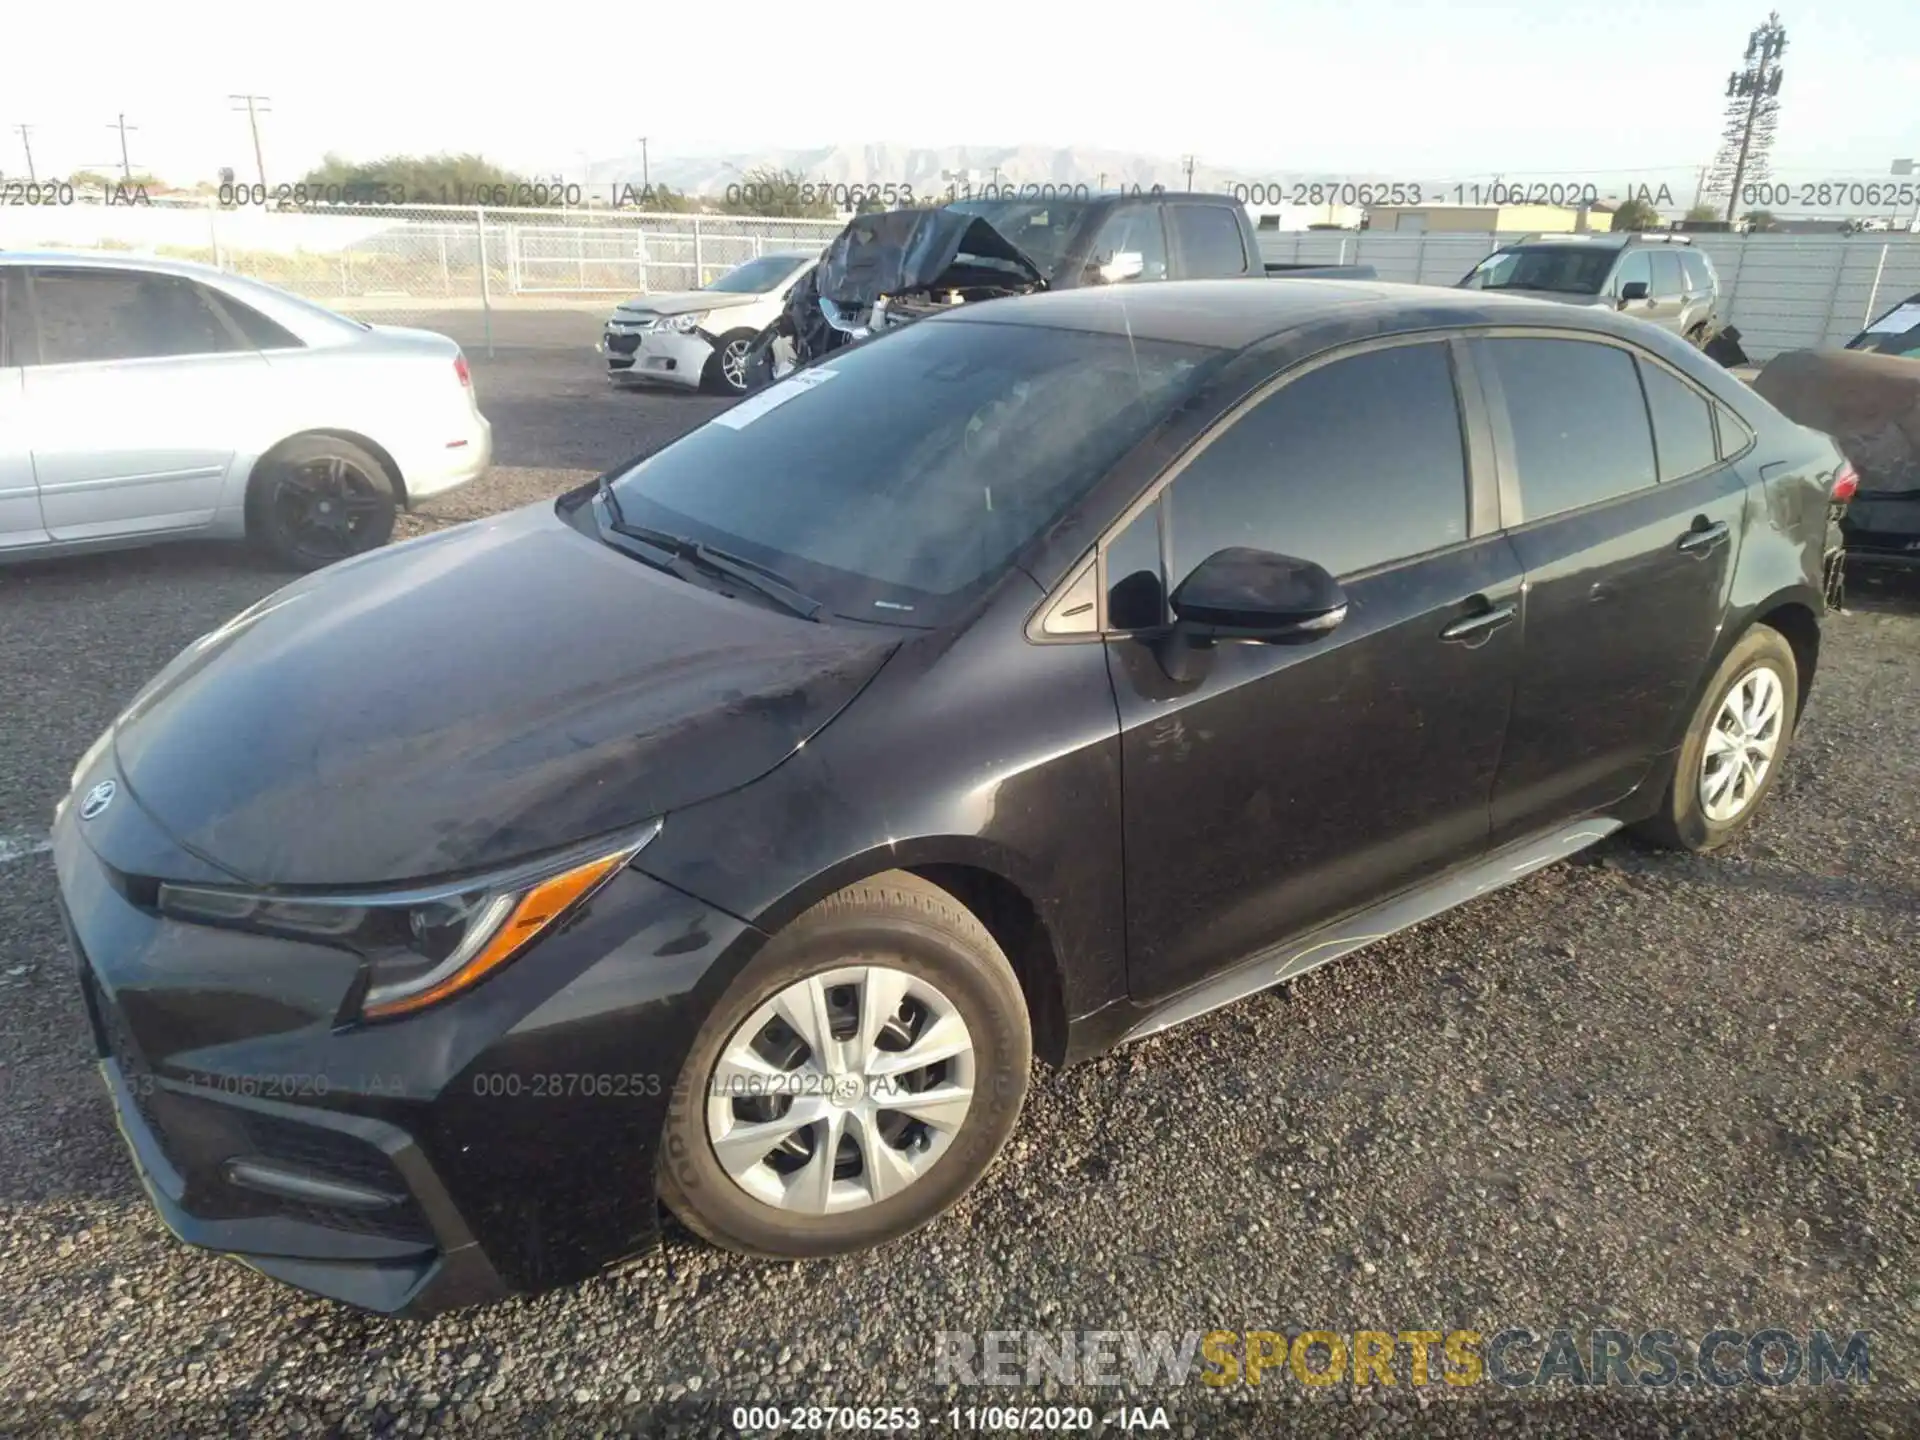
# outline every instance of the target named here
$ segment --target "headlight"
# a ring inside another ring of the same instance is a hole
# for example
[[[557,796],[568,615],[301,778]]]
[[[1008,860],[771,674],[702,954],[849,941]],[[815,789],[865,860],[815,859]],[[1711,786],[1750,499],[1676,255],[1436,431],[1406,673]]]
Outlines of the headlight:
[[[189,922],[244,929],[351,949],[366,959],[370,977],[360,1005],[362,1018],[376,1020],[407,1015],[466,991],[514,959],[594,893],[660,832],[657,819],[641,832],[492,876],[430,889],[335,895],[283,896],[212,887],[164,884],[158,888],[157,907],[169,917]]]
[[[706,319],[705,313],[692,312],[671,316],[662,317],[654,322],[651,328],[659,332],[671,331],[681,333],[689,333],[700,327]]]

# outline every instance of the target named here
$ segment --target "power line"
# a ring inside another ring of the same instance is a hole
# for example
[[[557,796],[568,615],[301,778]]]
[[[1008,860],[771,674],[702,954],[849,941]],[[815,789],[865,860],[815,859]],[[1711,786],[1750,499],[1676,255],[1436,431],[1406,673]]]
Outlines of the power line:
[[[261,113],[270,113],[270,109],[264,102],[270,100],[269,96],[248,94],[230,94],[229,100],[243,102],[248,116],[258,178],[263,191],[267,185],[257,117]],[[233,108],[238,111],[241,106],[237,105]]]
[[[25,154],[29,184],[36,184],[37,180],[30,142],[30,132],[34,127],[28,124],[22,123],[15,127],[20,136]]]

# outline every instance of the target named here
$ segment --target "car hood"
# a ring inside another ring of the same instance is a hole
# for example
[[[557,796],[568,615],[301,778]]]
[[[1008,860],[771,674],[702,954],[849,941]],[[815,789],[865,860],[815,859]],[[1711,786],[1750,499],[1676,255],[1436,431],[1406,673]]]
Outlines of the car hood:
[[[855,697],[898,644],[895,634],[811,623],[671,577],[583,535],[543,504],[384,549],[317,573],[279,592],[190,646],[144,689],[116,724],[113,742],[124,782],[153,817],[197,857],[261,885],[379,885],[482,869],[643,821],[747,783],[776,766]]]
[[[762,294],[703,291],[665,293],[640,297],[622,303],[616,308],[615,318],[629,320],[739,307],[767,298]]]

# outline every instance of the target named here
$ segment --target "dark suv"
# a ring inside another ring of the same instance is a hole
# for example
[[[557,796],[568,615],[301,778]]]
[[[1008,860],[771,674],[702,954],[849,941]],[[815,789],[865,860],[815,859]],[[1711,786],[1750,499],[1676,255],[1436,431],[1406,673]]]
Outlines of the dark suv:
[[[790,1260],[876,1245],[931,1221],[980,1179],[1017,1125],[1034,1055],[1062,1064],[1167,1029],[1468,900],[1633,824],[1663,844],[1710,851],[1742,834],[1777,779],[1819,659],[1822,561],[1840,453],[1674,337],[1608,313],[1360,280],[1094,287],[959,307],[833,356],[569,495],[369,553],[287,587],[195,643],[147,686],[78,764],[52,833],[60,887],[107,1081],[153,1202],[174,1232],[299,1286],[380,1310],[416,1313],[566,1282],[657,1241],[660,1203],[719,1245]]]
[[[1718,274],[1709,257],[1692,246],[1689,236],[1633,232],[1620,234],[1534,236],[1495,251],[1458,282],[1459,287],[1617,310],[1683,336],[1697,348],[1704,349],[1722,324]]]

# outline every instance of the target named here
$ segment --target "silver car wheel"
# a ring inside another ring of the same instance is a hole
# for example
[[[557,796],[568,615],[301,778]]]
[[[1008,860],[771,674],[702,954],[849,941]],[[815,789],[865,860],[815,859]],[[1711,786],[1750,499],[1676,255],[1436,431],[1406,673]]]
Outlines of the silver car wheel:
[[[1699,791],[1702,808],[1707,818],[1717,824],[1727,824],[1743,812],[1759,793],[1773,765],[1780,741],[1784,714],[1784,684],[1778,672],[1764,664],[1746,672],[1728,692],[1708,734],[1702,757]]]
[[[730,341],[722,351],[720,366],[722,378],[730,388],[736,391],[744,391],[746,387],[746,365],[748,353],[752,345],[751,337]]]
[[[785,987],[751,1014],[729,1038],[709,1077],[706,1117],[709,1142],[723,1170],[750,1196],[776,1208],[818,1216],[862,1208],[897,1195],[932,1170],[965,1123],[976,1082],[974,1041],[956,1005],[927,980],[886,965],[853,965],[822,972]]]

